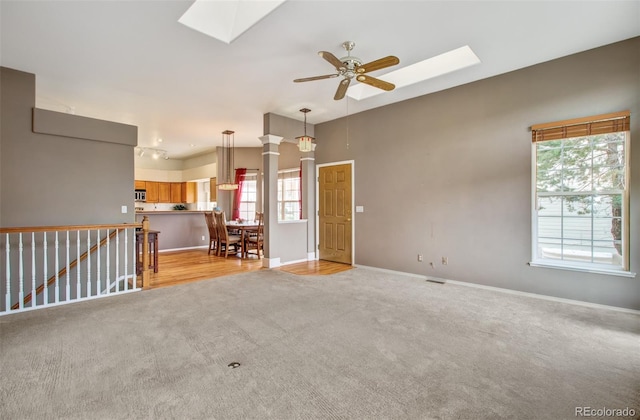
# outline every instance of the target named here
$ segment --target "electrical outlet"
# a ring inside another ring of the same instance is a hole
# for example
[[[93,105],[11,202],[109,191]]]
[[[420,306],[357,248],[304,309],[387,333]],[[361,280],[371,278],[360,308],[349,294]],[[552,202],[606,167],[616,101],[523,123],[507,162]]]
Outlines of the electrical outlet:
[[[423,260],[423,255],[419,254],[417,256],[417,260],[420,262],[424,261]]]
[[[203,241],[205,240],[205,236],[203,236],[201,237]]]
[[[442,257],[442,265],[448,265],[448,257]]]

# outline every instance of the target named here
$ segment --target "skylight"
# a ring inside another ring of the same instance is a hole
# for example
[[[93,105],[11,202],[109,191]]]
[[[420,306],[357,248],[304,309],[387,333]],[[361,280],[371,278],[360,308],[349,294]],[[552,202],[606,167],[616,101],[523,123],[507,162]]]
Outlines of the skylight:
[[[429,79],[480,63],[480,59],[474,53],[469,46],[465,46],[449,51],[422,61],[379,76],[375,76],[396,85],[396,89]],[[360,100],[368,98],[386,92],[380,89],[377,89],[363,83],[359,83],[349,88],[347,95],[353,99]]]
[[[263,0],[259,1],[253,0],[196,0],[181,17],[178,21],[186,26],[229,44],[251,27],[282,4],[286,0]]]

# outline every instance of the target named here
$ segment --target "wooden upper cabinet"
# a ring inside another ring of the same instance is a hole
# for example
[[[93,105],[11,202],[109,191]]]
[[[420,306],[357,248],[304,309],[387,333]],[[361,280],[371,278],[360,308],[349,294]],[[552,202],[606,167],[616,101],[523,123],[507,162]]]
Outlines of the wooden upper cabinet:
[[[217,179],[216,177],[212,177],[211,179],[210,177],[210,202],[217,202]]]
[[[137,190],[145,190],[146,188],[146,183],[145,181],[135,180],[134,183],[134,189]]]
[[[171,183],[165,182],[159,182],[158,185],[158,202],[161,203],[170,203],[171,201]]]
[[[183,202],[188,203],[196,203],[197,201],[197,183],[195,182],[186,182],[183,186],[183,192],[184,198]]]
[[[155,203],[159,202],[159,184],[158,182],[147,181],[145,182],[146,196],[146,202],[151,202]]]
[[[179,183],[174,182],[170,183],[170,202],[173,203],[183,203],[182,184],[184,183]]]

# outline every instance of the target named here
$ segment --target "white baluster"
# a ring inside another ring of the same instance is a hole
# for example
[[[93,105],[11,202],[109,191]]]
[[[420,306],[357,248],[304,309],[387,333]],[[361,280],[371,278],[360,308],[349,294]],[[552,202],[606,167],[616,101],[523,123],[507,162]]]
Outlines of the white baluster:
[[[32,276],[31,299],[31,307],[37,306],[36,297],[37,299],[36,290],[36,274],[35,251],[35,232],[31,232],[31,264]]]
[[[66,301],[70,301],[70,245],[70,239],[69,232],[67,229],[66,236],[66,248],[67,252],[66,253]]]
[[[80,255],[80,249],[81,243],[80,236],[80,232],[78,229],[76,236],[77,253],[76,258],[77,265],[76,266],[76,299],[79,299],[81,296],[81,285],[80,270],[81,266]]]
[[[60,271],[59,252],[59,234],[57,230],[55,233],[55,240],[54,244],[55,254],[55,285],[54,289],[55,297],[54,301],[57,303],[59,302],[60,293],[59,286],[59,275]],[[67,254],[68,252],[68,246],[67,248]]]
[[[128,241],[128,229],[125,229],[124,232],[124,285],[124,289],[126,292],[129,288],[128,283],[128,270],[127,272],[128,264],[128,251],[127,253],[128,247],[127,249]]]
[[[66,286],[67,294],[67,300],[69,300],[69,289],[71,282],[70,276],[71,276],[69,264],[69,254],[71,251],[71,242],[69,239],[69,231],[67,231],[67,236],[65,245],[67,249],[66,256],[66,261],[67,273],[66,277],[67,287]],[[60,302],[60,282],[58,277],[58,273],[56,273],[56,303]]]
[[[91,255],[90,250],[91,248],[90,243],[91,243],[90,239],[90,235],[91,231],[87,229],[87,279],[86,283],[87,287],[86,293],[86,297],[90,297],[91,295]]]
[[[137,256],[136,231],[134,227],[132,230],[131,228],[132,234],[132,270],[133,288],[137,290],[137,269],[136,265],[137,261]]]
[[[98,244],[97,251],[97,261],[96,266],[97,272],[96,289],[96,293],[98,296],[101,295],[101,266],[100,249],[101,251],[100,242],[100,230],[99,228],[96,232],[96,243]]]
[[[24,271],[23,250],[23,246],[22,233],[19,233],[19,307],[21,310],[24,306]]]
[[[8,312],[11,310],[11,281],[10,258],[10,237],[8,232],[6,235],[6,277],[6,283],[5,306],[6,304],[5,311]]]
[[[49,294],[48,290],[49,288],[47,283],[48,279],[48,270],[47,266],[48,258],[47,253],[48,249],[47,238],[47,232],[43,232],[43,285],[44,289],[43,292],[43,301],[44,305],[48,305],[49,301]]]
[[[106,294],[110,294],[111,285],[110,280],[110,234],[108,229],[107,228],[106,247],[106,253],[107,251],[106,258],[106,283]]]
[[[119,272],[119,252],[120,254],[119,241],[120,238],[119,231],[116,235],[116,265],[115,269],[116,273],[114,277],[115,277],[116,289],[116,293],[120,292],[119,286],[119,282],[118,278]]]

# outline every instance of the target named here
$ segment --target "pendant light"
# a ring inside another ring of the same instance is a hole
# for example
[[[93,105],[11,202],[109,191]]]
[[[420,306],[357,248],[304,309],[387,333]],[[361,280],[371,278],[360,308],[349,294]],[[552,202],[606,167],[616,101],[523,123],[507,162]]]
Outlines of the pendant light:
[[[313,145],[312,141],[315,139],[313,137],[307,136],[306,129],[307,123],[306,118],[306,114],[312,110],[304,108],[299,111],[304,113],[304,135],[295,138],[298,140],[298,147],[300,152],[309,152],[313,151]]]
[[[234,131],[228,130],[222,131],[222,144],[223,148],[222,159],[222,174],[224,178],[224,182],[218,185],[219,190],[229,191],[238,189],[238,184],[235,183],[232,174],[234,170]]]

